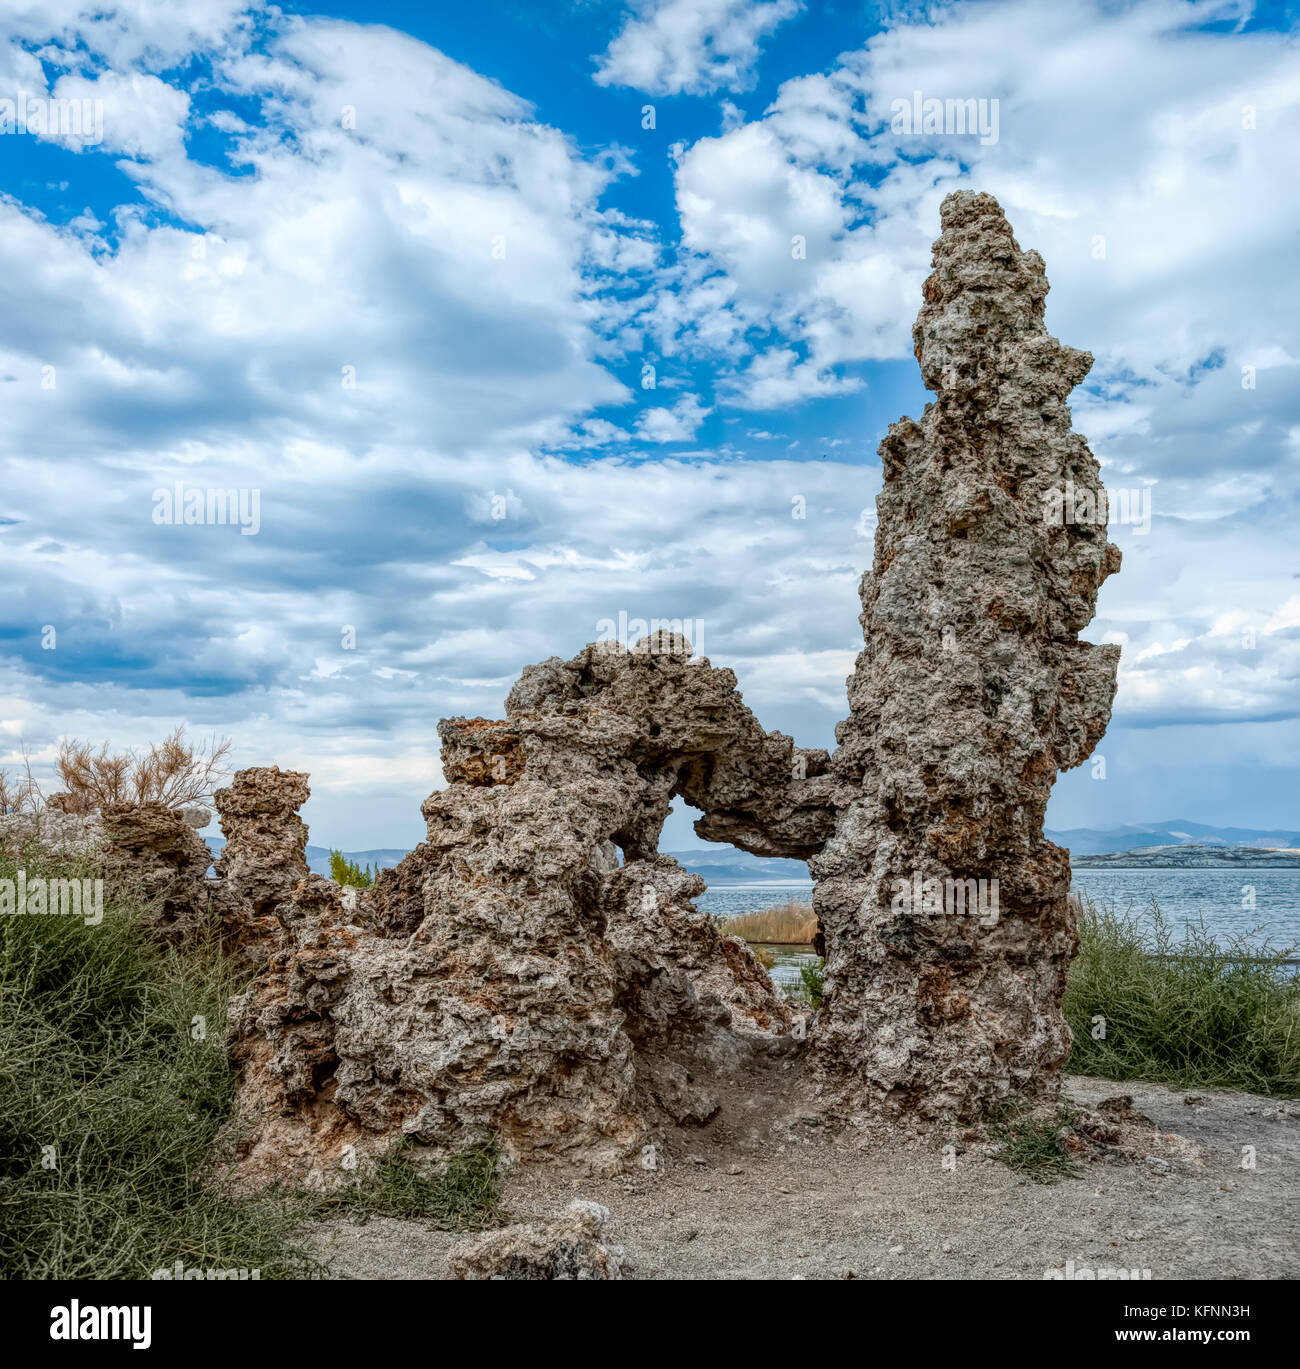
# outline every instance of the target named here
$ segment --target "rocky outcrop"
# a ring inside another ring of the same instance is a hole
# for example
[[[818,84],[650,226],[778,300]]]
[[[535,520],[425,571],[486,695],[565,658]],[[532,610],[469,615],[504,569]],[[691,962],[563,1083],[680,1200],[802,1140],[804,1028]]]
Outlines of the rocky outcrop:
[[[214,867],[217,876],[223,883],[227,897],[245,899],[254,916],[263,916],[288,897],[295,885],[309,873],[305,852],[308,830],[297,811],[311,794],[306,773],[283,771],[275,766],[246,769],[235,774],[230,787],[216,791],[214,801],[226,843]]]
[[[1082,436],[1072,431],[1066,397],[1088,372],[1092,358],[1052,339],[1042,322],[1047,285],[1040,256],[1020,249],[997,202],[986,194],[949,194],[914,336],[924,384],[937,395],[920,420],[894,423],[879,449],[884,469],[873,566],[860,585],[866,645],[849,682],[850,717],[837,728],[835,832],[814,862],[815,906],[827,944],[826,997],[812,1037],[815,1073],[826,1096],[848,1114],[899,1120],[970,1117],[1015,1091],[1051,1091],[1070,1046],[1060,1000],[1076,937],[1069,901],[1069,855],[1043,837],[1043,813],[1056,772],[1088,757],[1109,721],[1119,649],[1077,640],[1094,613],[1098,587],[1121,561],[1096,513],[1100,471]],[[962,907],[984,895],[974,914]]]
[[[743,705],[732,673],[694,659],[688,642],[661,636],[640,653],[598,646],[526,669],[508,700],[505,721],[453,719],[440,725],[447,787],[426,800],[427,839],[346,915],[337,897],[308,882],[278,914],[282,934],[264,973],[231,1008],[234,1048],[242,1069],[239,1177],[253,1183],[287,1173],[329,1181],[343,1153],[376,1154],[403,1134],[453,1150],[492,1132],[508,1152],[616,1169],[670,1127],[706,1120],[721,1107],[721,1082],[790,1025],[786,1006],[743,944],[725,938],[689,904],[703,883],[656,853],[659,830],[677,793],[753,849],[794,856],[816,848],[832,819],[822,800],[824,752],[807,761],[786,736],[765,733]]]
[[[606,1244],[604,1230],[609,1218],[609,1210],[598,1203],[574,1200],[559,1218],[547,1223],[516,1224],[463,1241],[448,1254],[448,1265],[455,1278],[462,1280],[620,1280],[625,1253],[622,1248]]]
[[[235,773],[229,787],[216,791],[214,798],[225,842],[214,869],[217,882],[213,896],[227,948],[253,966],[262,966],[281,927],[274,913],[310,875],[305,852],[308,830],[296,811],[311,796],[307,774],[270,767],[249,768]]]
[[[211,853],[194,828],[206,824],[207,814],[202,810],[175,809],[155,802],[108,807],[101,814],[104,840],[100,858],[109,890],[140,900],[148,928],[170,940],[193,937],[208,914],[207,871],[211,863]]]
[[[21,857],[25,851],[36,848],[58,855],[71,856],[89,856],[102,845],[104,838],[102,822],[99,813],[77,814],[48,805],[37,812],[29,811],[0,815],[0,848],[11,856]]]
[[[328,1183],[405,1136],[453,1151],[492,1133],[508,1154],[617,1169],[677,1127],[706,1125],[793,1049],[789,1011],[743,943],[723,937],[691,904],[704,885],[656,847],[674,797],[702,811],[697,834],[763,856],[811,859],[826,966],[825,998],[809,1033],[811,1073],[828,1109],[853,1120],[924,1124],[975,1117],[1008,1095],[1051,1095],[1070,1044],[1060,1002],[1075,939],[1067,854],[1043,838],[1043,813],[1056,772],[1086,759],[1108,723],[1119,649],[1078,641],[1120,556],[1107,540],[1097,463],[1071,424],[1066,399],[1092,361],[1045,332],[1043,261],[1020,248],[991,196],[949,195],[914,338],[925,384],[937,395],[919,423],[901,419],[885,438],[874,565],[861,584],[864,636],[834,757],[763,730],[744,705],[731,672],[694,658],[688,642],[661,632],[627,650],[610,643],[524,669],[500,720],[453,718],[439,724],[446,787],[425,800],[426,841],[347,905],[336,886],[305,874],[304,831],[292,811],[307,795],[306,776],[249,770],[216,798],[229,841],[218,868],[228,892],[269,929],[267,966],[231,1008],[233,1050],[241,1070],[233,1177],[249,1187],[275,1178]]]
[[[88,858],[101,869],[109,896],[129,900],[141,906],[144,926],[165,940],[192,937],[207,915],[209,902],[206,875],[212,859],[208,848],[196,833],[210,818],[203,808],[171,808],[156,802],[111,806],[101,811],[80,812],[65,804],[68,796],[56,793],[39,812],[0,816],[0,845],[15,858],[28,859],[38,852],[45,858]]]

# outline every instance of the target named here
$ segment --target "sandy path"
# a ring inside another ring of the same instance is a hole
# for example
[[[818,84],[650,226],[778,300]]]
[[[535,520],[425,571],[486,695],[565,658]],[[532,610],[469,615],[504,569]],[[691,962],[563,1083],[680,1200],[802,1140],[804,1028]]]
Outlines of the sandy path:
[[[1150,1278],[1294,1278],[1300,1271],[1300,1104],[1236,1093],[1197,1091],[1204,1104],[1187,1106],[1184,1094],[1158,1086],[1071,1078],[1066,1092],[1091,1106],[1114,1093],[1128,1093],[1159,1128],[1192,1144],[1159,1149],[1170,1171],[1146,1164],[1087,1163],[1083,1177],[1045,1186],[1023,1179],[972,1147],[946,1169],[940,1151],[917,1144],[855,1149],[807,1125],[779,1129],[771,1138],[712,1144],[709,1138],[655,1170],[617,1179],[561,1180],[544,1168],[514,1173],[505,1184],[505,1204],[511,1220],[556,1214],[573,1196],[596,1200],[611,1209],[608,1238],[627,1249],[627,1278],[1032,1278],[1073,1265],[1150,1270]],[[337,1222],[318,1228],[319,1248],[340,1278],[447,1278],[445,1254],[457,1238],[414,1222],[374,1218],[365,1225]],[[1256,1169],[1242,1169],[1242,1146],[1254,1146]]]

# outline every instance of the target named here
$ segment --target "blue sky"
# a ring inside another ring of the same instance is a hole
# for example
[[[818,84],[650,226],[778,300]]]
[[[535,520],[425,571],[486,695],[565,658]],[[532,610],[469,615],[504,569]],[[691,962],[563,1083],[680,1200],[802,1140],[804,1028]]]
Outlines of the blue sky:
[[[47,768],[61,736],[144,744],[178,723],[234,737],[238,765],[275,763],[312,772],[312,840],[355,848],[417,841],[420,799],[441,783],[434,726],[446,714],[495,714],[526,663],[575,652],[617,614],[695,619],[709,659],[732,667],[758,717],[809,745],[830,745],[859,638],[856,582],[871,556],[880,439],[890,422],[925,405],[909,341],[943,194],[967,185],[998,194],[1022,243],[1046,258],[1052,331],[1098,358],[1072,406],[1112,488],[1139,491],[1151,520],[1112,526],[1125,568],[1104,587],[1090,637],[1125,645],[1103,777],[1090,765],[1059,780],[1048,823],[1059,828],[1173,818],[1282,828],[1296,824],[1300,594],[1297,572],[1300,53],[1295,8],[1185,3],[799,4],[799,0],[337,5],[0,0],[0,100],[86,100],[87,124],[0,133],[0,766],[28,754]],[[893,100],[925,97],[997,101],[996,138],[896,129]],[[159,490],[256,491],[259,529],[157,522]],[[684,819],[672,819],[665,846],[695,844]]]

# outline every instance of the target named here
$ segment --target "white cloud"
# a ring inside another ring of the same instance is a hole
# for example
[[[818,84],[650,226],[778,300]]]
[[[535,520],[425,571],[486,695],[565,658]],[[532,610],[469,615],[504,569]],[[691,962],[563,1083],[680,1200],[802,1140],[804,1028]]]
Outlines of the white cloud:
[[[671,409],[659,406],[645,410],[638,418],[635,429],[637,436],[643,440],[659,444],[692,440],[703,420],[710,411],[694,394],[685,394],[678,399]]]
[[[651,95],[704,94],[721,90],[736,92],[750,88],[761,41],[800,10],[799,0],[642,0],[634,18],[630,17],[600,59],[594,78],[598,84],[629,86]]]
[[[1296,114],[1295,49],[1275,34],[1183,33],[1195,6],[949,5],[930,24],[900,23],[830,69],[787,82],[764,117],[695,143],[676,163],[683,255],[669,269],[655,227],[599,207],[623,155],[588,153],[499,84],[390,29],[258,15],[258,41],[237,4],[95,6],[11,4],[22,43],[44,44],[69,90],[92,84],[121,116],[111,141],[146,203],[118,211],[111,248],[91,213],[60,227],[13,200],[0,200],[0,229],[12,258],[0,328],[4,513],[0,567],[13,651],[0,666],[0,730],[45,758],[60,734],[143,743],[177,723],[236,734],[239,764],[279,762],[315,771],[314,837],[358,846],[414,839],[419,797],[437,783],[433,720],[454,713],[495,713],[524,663],[577,650],[616,614],[702,618],[708,655],[731,665],[764,724],[828,745],[858,641],[856,581],[869,556],[878,467],[852,460],[752,462],[725,448],[686,461],[656,449],[693,440],[713,408],[788,409],[862,385],[850,366],[910,357],[910,332],[945,190],[970,183],[999,193],[1023,244],[1043,251],[1053,285],[1048,322],[1065,341],[1097,351],[1096,385],[1073,403],[1112,484],[1153,485],[1150,535],[1116,527],[1126,567],[1105,586],[1093,635],[1127,643],[1115,722],[1122,733],[1232,720],[1259,729],[1251,754],[1274,764],[1268,720],[1294,716],[1299,676],[1294,560],[1300,289],[1293,267],[1300,180],[1285,119]],[[633,20],[663,39],[643,60],[663,89],[746,81],[755,53],[723,32],[697,45],[664,5]],[[902,141],[887,129],[888,97],[912,90],[1001,98],[1000,142]],[[150,492],[174,479],[261,491],[263,532],[152,525]],[[195,47],[212,55],[217,89],[244,113],[213,113],[165,64]],[[635,364],[612,373],[624,354],[656,356],[667,397],[634,412]],[[23,45],[0,46],[0,79],[44,90],[41,67]],[[193,159],[179,136],[199,123],[223,136],[234,169]],[[823,451],[793,413],[750,436]],[[1231,123],[1245,102],[1258,113],[1254,139]],[[31,647],[44,623],[58,625],[58,650]],[[583,449],[581,462],[546,456],[547,446]]]
[[[188,95],[154,76],[135,72],[128,74],[107,71],[91,79],[79,75],[65,74],[55,83],[52,93],[56,99],[91,102],[97,106],[94,123],[102,123],[102,146],[104,151],[121,153],[129,157],[155,160],[183,153],[183,132],[188,119],[190,102]],[[74,146],[85,141],[84,137],[63,140]]]

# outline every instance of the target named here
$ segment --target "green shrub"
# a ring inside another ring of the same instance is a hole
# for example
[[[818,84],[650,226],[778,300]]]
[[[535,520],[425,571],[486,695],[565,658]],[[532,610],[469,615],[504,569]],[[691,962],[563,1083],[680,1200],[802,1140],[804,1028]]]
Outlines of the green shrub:
[[[800,966],[800,975],[804,991],[813,1009],[821,1008],[824,989],[824,961],[818,958],[815,964],[805,963]]]
[[[1245,929],[1221,945],[1201,922],[1176,935],[1153,902],[1151,927],[1145,929],[1135,917],[1084,901],[1079,920],[1080,952],[1069,973],[1063,1008],[1075,1039],[1067,1067],[1072,1072],[1121,1080],[1144,1079],[1181,1087],[1225,1087],[1290,1097],[1300,1096],[1300,977],[1277,961],[1295,953],[1259,938],[1259,929]],[[1094,1039],[1097,1018],[1104,1019],[1104,1039]]]
[[[140,930],[138,909],[106,894],[103,922],[92,926],[71,915],[18,914],[0,917],[0,1278],[145,1278],[158,1267],[260,1270],[263,1279],[305,1271],[305,1258],[290,1241],[291,1213],[274,1198],[239,1203],[210,1179],[212,1140],[230,1113],[235,1079],[225,1051],[225,1007],[235,983],[213,944],[183,954],[156,946]],[[92,878],[96,872],[90,861],[49,863],[31,852],[22,862],[28,877]],[[15,861],[0,857],[0,878],[17,878]]]
[[[786,988],[786,999],[817,1010],[822,1005],[824,986],[824,960],[816,958],[815,963],[804,963],[799,966],[800,984],[793,988]]]
[[[369,865],[363,869],[354,861],[347,861],[339,850],[331,850],[330,857],[331,878],[340,885],[361,888],[373,887],[374,876]]]
[[[1070,1158],[1061,1141],[1061,1132],[1077,1119],[1077,1112],[1066,1104],[1048,1116],[1039,1116],[1012,1100],[993,1112],[989,1119],[988,1128],[990,1136],[1002,1145],[997,1158],[1015,1172],[1040,1183],[1053,1183],[1063,1177],[1078,1177],[1080,1172]]]
[[[498,1169],[500,1153],[495,1141],[489,1140],[455,1155],[436,1168],[419,1162],[417,1148],[411,1143],[400,1145],[383,1157],[357,1184],[315,1199],[312,1203],[313,1217],[341,1211],[365,1218],[374,1215],[428,1220],[444,1230],[476,1230],[492,1224],[498,1212],[500,1197]]]

